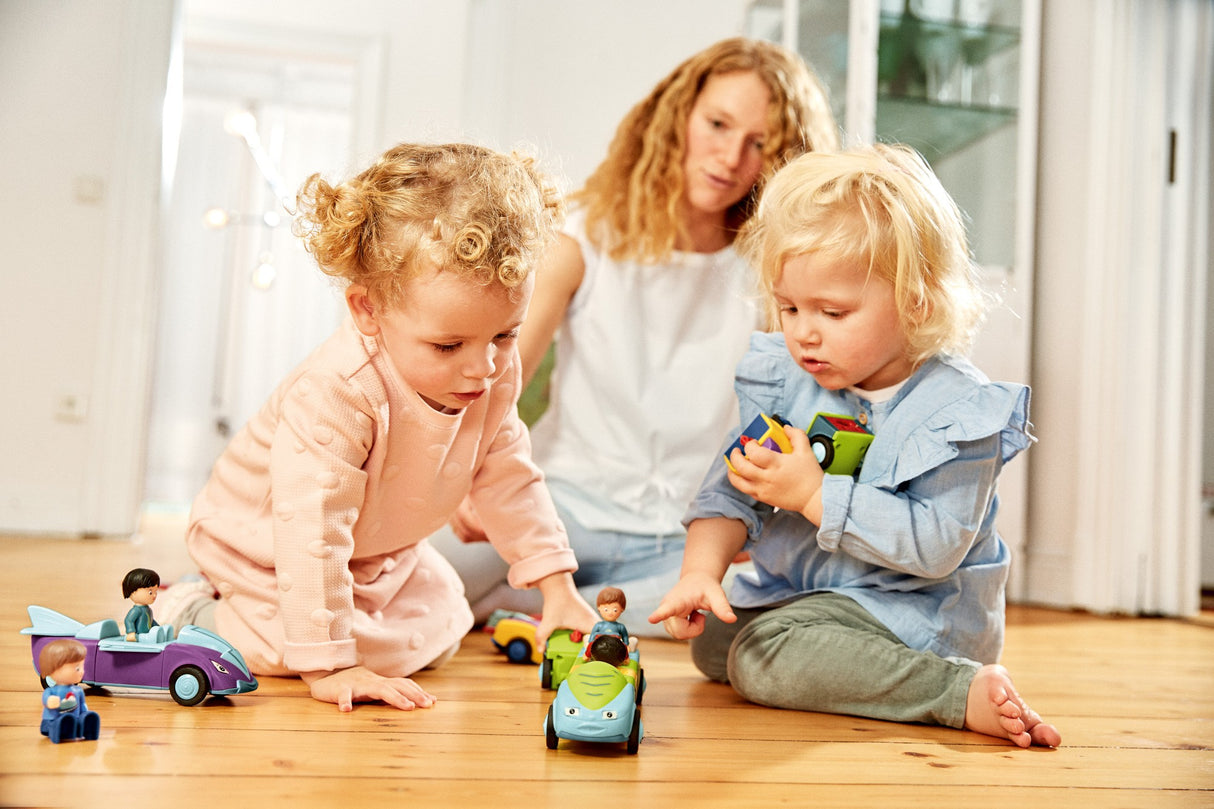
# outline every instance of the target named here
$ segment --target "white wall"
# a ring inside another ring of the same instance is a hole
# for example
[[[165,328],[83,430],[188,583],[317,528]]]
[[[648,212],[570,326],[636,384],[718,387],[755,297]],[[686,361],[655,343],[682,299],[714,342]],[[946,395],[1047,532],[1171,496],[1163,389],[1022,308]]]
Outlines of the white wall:
[[[469,135],[505,149],[520,142],[534,145],[548,166],[568,179],[576,187],[602,159],[615,128],[626,111],[682,60],[716,40],[743,33],[745,10],[751,0],[525,0],[472,0],[470,5],[469,66],[464,122]]]
[[[523,0],[356,0],[340,3],[318,0],[185,0],[185,23],[224,21],[243,25],[295,28],[304,36],[374,37],[384,42],[383,114],[371,143],[374,154],[403,139],[471,139],[503,149],[523,143],[534,147],[550,169],[577,184],[601,158],[622,114],[684,57],[720,38],[741,33],[747,0]]]
[[[0,262],[0,375],[4,388],[0,409],[4,451],[0,458],[0,526],[7,530],[73,532],[127,530],[137,501],[130,486],[114,498],[101,497],[100,479],[138,477],[141,439],[122,428],[143,418],[148,346],[135,341],[149,321],[158,200],[161,104],[164,96],[173,5],[137,1],[1,0],[0,17],[0,174],[5,178],[0,210],[5,236]]]
[[[465,62],[468,0],[344,0],[338,3],[327,0],[183,0],[185,26],[227,24],[234,30],[258,28],[296,33],[300,41],[325,40],[356,42],[362,40],[378,43],[383,48],[382,83],[376,105],[382,113],[370,124],[374,131],[365,140],[367,153],[355,157],[359,163],[369,161],[389,145],[399,141],[447,136],[460,131]]]

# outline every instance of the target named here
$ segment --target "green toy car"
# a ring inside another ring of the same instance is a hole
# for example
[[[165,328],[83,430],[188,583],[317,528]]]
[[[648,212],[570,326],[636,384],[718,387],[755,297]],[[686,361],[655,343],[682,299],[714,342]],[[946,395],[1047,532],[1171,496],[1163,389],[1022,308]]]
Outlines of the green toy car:
[[[541,687],[547,690],[555,690],[567,678],[572,667],[582,653],[584,634],[576,630],[556,629],[548,638],[540,668]]]
[[[837,414],[817,413],[812,421],[808,431],[811,446],[824,472],[831,474],[854,475],[858,472],[874,436],[865,426],[852,417]]]
[[[874,436],[866,427],[854,418],[841,414],[816,413],[807,431],[814,454],[825,473],[854,476],[859,470]],[[777,414],[769,415],[760,413],[725,452],[725,463],[733,470],[729,457],[734,448],[744,449],[747,444],[754,441],[771,450],[784,453],[790,452],[792,447],[783,429],[787,422]]]

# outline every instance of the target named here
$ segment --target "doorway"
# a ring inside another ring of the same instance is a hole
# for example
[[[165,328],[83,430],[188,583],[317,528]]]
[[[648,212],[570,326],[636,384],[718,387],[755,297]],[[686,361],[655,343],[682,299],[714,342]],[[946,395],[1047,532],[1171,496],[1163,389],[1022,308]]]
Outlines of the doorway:
[[[154,510],[184,511],[207,479],[211,466],[230,438],[262,404],[282,377],[337,326],[345,310],[341,295],[292,234],[290,213],[296,191],[308,175],[318,171],[330,179],[345,175],[352,160],[360,113],[356,106],[368,62],[355,54],[326,52],[284,31],[189,30],[183,31],[181,120],[176,169],[165,216],[165,263],[162,271],[149,423],[145,503]]]

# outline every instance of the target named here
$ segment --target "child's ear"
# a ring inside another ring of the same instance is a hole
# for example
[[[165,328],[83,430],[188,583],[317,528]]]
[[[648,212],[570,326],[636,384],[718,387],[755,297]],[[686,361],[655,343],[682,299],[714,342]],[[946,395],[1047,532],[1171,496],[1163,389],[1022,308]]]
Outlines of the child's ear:
[[[345,289],[345,297],[348,308],[356,326],[363,335],[374,336],[381,332],[376,315],[376,309],[369,296],[366,287],[359,285],[351,285]]]

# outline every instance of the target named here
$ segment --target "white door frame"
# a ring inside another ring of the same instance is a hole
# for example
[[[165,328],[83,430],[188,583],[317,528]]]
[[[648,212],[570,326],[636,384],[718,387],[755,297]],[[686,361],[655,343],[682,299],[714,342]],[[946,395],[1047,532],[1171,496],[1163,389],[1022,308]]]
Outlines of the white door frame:
[[[181,0],[174,0],[155,15],[138,2],[124,5],[131,45],[125,49],[124,95],[117,107],[128,115],[116,145],[115,165],[125,167],[116,173],[110,249],[104,257],[105,297],[99,303],[100,321],[94,397],[91,407],[86,486],[81,511],[81,533],[124,535],[136,530],[144,493],[148,415],[156,329],[156,281],[162,262],[160,227],[162,207],[169,196],[165,183],[171,182],[174,146],[164,135],[175,135],[174,123],[163,118],[180,98],[180,80],[165,87],[171,64],[180,65],[181,43],[185,35],[262,48],[336,54],[356,61],[358,77],[352,154],[368,154],[378,141],[383,102],[384,37],[356,37],[192,19],[189,32],[183,31]]]

